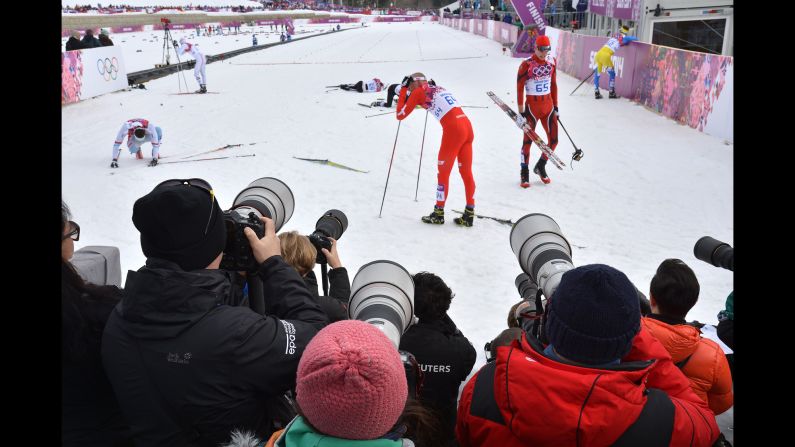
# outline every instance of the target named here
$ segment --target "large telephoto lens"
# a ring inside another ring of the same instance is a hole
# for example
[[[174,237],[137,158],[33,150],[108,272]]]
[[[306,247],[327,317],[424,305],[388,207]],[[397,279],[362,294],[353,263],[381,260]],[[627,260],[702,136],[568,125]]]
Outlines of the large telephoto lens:
[[[253,181],[237,195],[233,203],[232,209],[242,216],[248,216],[249,212],[270,218],[274,221],[277,233],[281,228],[292,216],[294,209],[294,197],[289,187],[283,182],[275,178],[264,177]]]
[[[534,302],[537,294],[538,286],[526,273],[521,273],[523,274],[518,275],[515,281],[515,284],[520,295],[522,299]]]
[[[358,271],[351,284],[351,297],[349,301],[348,312],[350,318],[366,322],[374,325],[384,332],[397,349],[402,335],[413,322],[414,283],[411,274],[404,268],[395,262],[384,260],[377,260],[364,265]]]
[[[321,232],[324,236],[333,238],[338,241],[347,228],[348,222],[346,215],[341,210],[331,209],[324,213],[316,223],[315,232]]]
[[[542,290],[544,295],[547,299],[551,298],[565,272],[573,268],[570,245],[563,235],[557,223],[550,217],[544,214],[534,213],[526,215],[519,219],[513,227],[510,234],[510,243],[522,269]]]
[[[720,241],[708,236],[704,236],[697,241],[694,247],[694,256],[698,259],[711,264],[714,266],[719,267],[733,271],[733,248],[727,243]]]

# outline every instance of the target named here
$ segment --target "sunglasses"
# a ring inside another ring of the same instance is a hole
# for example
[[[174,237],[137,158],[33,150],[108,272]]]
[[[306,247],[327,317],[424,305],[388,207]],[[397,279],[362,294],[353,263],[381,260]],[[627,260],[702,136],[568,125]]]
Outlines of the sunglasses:
[[[62,241],[68,239],[66,238],[70,238],[75,241],[79,241],[80,229],[79,225],[76,222],[72,221],[68,221],[69,226],[71,227],[71,231],[65,235],[62,236]]]
[[[210,195],[210,213],[204,233],[204,235],[207,235],[212,218],[214,209],[214,191],[211,185],[205,180],[197,178],[190,179],[173,179],[162,182],[155,187],[155,189],[160,187],[185,185],[199,188],[209,193]]]
[[[549,51],[551,50],[551,46],[540,46],[539,45],[538,50],[544,52]]]

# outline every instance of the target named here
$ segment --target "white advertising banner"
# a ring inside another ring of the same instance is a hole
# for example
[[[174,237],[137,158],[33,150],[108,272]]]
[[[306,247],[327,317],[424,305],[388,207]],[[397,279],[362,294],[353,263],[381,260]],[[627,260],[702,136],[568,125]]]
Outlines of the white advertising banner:
[[[127,88],[128,84],[127,75],[123,59],[121,48],[117,46],[108,46],[81,50],[62,52],[62,104],[74,102]]]

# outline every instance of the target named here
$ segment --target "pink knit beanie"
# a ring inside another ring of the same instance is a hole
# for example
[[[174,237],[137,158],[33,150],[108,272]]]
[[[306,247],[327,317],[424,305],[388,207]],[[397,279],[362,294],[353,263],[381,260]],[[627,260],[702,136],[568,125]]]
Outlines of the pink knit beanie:
[[[376,439],[387,433],[397,421],[405,406],[408,391],[404,368],[398,352],[385,334],[370,324],[355,320],[344,320],[329,325],[323,329],[310,341],[300,360],[297,372],[296,399],[303,413],[311,425],[324,434],[340,438],[357,440]]]

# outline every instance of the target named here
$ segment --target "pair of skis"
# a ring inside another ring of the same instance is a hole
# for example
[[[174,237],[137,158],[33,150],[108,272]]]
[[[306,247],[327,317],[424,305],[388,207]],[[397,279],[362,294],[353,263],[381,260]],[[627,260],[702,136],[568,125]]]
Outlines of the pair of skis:
[[[161,164],[183,163],[188,162],[194,162],[214,160],[232,158],[236,158],[253,157],[257,154],[247,154],[243,155],[225,156],[218,157],[200,158],[202,159],[185,160],[163,161],[158,163],[158,165]]]
[[[517,122],[518,127],[523,130],[548,158],[558,169],[562,170],[566,165],[542,139],[532,128],[528,122],[520,126]],[[487,94],[515,123],[517,118],[517,113],[506,104],[498,97],[492,91],[488,91]]]

